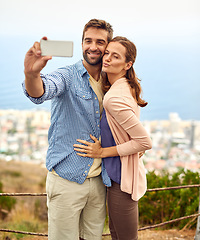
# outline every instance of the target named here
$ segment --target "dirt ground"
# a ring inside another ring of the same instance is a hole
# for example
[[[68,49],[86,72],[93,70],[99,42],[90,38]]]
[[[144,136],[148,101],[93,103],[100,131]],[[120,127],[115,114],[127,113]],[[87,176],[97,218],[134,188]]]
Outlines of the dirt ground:
[[[194,240],[195,232],[195,230],[186,230],[182,231],[176,230],[145,230],[143,231],[139,231],[139,236],[138,240]],[[102,240],[111,240],[111,237],[109,236],[105,236],[107,237],[103,237]]]
[[[195,230],[186,230],[182,231],[174,230],[166,230],[160,231],[162,230],[157,231],[149,230],[139,231],[139,240],[176,240],[193,240],[195,235]]]

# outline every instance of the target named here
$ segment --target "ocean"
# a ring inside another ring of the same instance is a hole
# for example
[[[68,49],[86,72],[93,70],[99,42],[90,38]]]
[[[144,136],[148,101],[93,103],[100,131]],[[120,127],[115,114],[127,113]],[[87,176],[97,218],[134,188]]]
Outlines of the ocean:
[[[170,112],[177,112],[182,120],[200,120],[200,108],[198,104],[200,101],[200,78],[199,65],[200,47],[190,45],[186,46],[165,44],[151,46],[149,45],[138,45],[138,55],[134,67],[137,75],[141,80],[141,84],[143,91],[143,97],[148,103],[147,107],[141,109],[141,120],[157,120],[168,119]],[[24,57],[26,52],[30,46],[30,42],[28,41],[21,42],[19,37],[16,41],[16,45],[11,46],[10,43],[4,38],[0,40],[0,45],[5,47],[1,49],[0,67],[1,69],[0,84],[1,82],[0,95],[0,109],[20,109],[18,110],[29,109],[42,108],[50,110],[50,101],[46,102],[41,105],[35,105],[26,98],[22,90],[21,84],[24,79],[23,67]],[[75,63],[77,61],[82,58],[81,48],[74,52],[74,57],[70,58],[54,58],[48,63],[43,72],[45,73],[50,72],[62,66]],[[6,45],[11,47],[7,49]]]

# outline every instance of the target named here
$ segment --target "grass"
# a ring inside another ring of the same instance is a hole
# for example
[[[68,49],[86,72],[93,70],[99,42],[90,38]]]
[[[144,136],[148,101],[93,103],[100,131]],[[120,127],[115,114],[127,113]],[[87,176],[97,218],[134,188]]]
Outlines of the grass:
[[[45,182],[47,171],[46,169],[39,165],[29,163],[17,162],[12,161],[10,162],[0,161],[0,181],[3,185],[3,192],[12,193],[38,193],[45,192]],[[0,221],[0,228],[7,229],[22,231],[33,232],[47,232],[47,218],[46,197],[15,197],[16,201],[15,207],[8,215],[5,219]],[[4,240],[7,237],[8,240],[10,239],[14,240],[23,239],[42,239],[37,237],[32,237],[22,234],[0,233],[0,239]]]

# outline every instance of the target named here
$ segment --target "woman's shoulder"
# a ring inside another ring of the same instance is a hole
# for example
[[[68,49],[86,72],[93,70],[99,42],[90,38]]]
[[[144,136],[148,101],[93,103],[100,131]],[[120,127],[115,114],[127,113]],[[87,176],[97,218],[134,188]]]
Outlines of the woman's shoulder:
[[[121,98],[128,98],[132,99],[131,87],[130,86],[127,79],[126,78],[122,78],[118,80],[111,86],[111,87],[107,93],[108,97],[115,97],[120,99]]]
[[[121,78],[123,79],[120,79],[115,82],[114,83],[110,88],[106,94],[111,97],[112,96],[118,96],[127,95],[127,91],[129,96],[130,89],[129,85],[126,79],[125,78]]]
[[[117,89],[116,91],[112,91],[111,89],[105,94],[103,102],[104,107],[114,107],[119,106],[124,107],[137,108],[138,106],[137,102],[136,101],[133,97],[129,88],[128,91],[124,91],[124,89]]]

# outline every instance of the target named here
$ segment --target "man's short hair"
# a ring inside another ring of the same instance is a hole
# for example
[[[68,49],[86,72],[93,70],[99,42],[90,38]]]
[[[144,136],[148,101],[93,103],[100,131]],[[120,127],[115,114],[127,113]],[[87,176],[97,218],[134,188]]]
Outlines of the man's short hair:
[[[91,19],[85,26],[83,30],[82,41],[83,43],[85,32],[90,28],[94,28],[106,30],[108,33],[107,39],[109,43],[113,37],[113,29],[111,25],[105,21],[103,20],[95,19]]]

